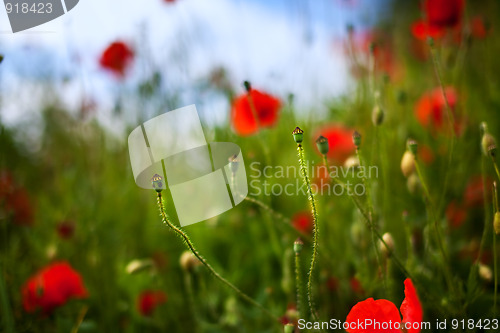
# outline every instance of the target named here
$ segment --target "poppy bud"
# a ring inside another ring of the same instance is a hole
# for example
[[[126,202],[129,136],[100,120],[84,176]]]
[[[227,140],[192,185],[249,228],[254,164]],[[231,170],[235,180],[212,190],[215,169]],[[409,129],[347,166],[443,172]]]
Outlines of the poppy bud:
[[[496,144],[495,144],[488,146],[488,152],[489,156],[494,157],[496,156],[496,153],[497,149]]]
[[[251,85],[249,81],[244,81],[243,85],[244,85],[246,92],[248,93],[250,92],[252,88],[251,89]]]
[[[401,161],[401,169],[404,176],[407,177],[411,175],[415,170],[415,156],[409,151],[405,151]]]
[[[418,148],[418,144],[415,140],[411,139],[408,139],[407,143],[407,147],[410,152],[414,155],[416,156]]]
[[[361,142],[361,134],[359,132],[355,131],[354,132],[352,136],[354,145],[355,145],[357,149],[359,149]]]
[[[494,137],[490,134],[486,132],[487,133],[483,134],[481,142],[481,147],[484,155],[488,156],[488,148],[491,146],[496,146],[496,141]]]
[[[375,126],[377,126],[381,125],[384,119],[384,112],[380,106],[376,105],[373,109],[372,112],[372,121]]]
[[[390,256],[391,254],[394,250],[394,241],[391,234],[389,233],[384,233],[382,237],[383,242],[379,240],[379,249],[381,253],[385,256]]]
[[[321,136],[316,140],[316,144],[319,151],[322,155],[326,155],[327,154],[329,150],[329,146],[328,139],[323,136]]]
[[[359,167],[360,164],[359,159],[357,156],[354,155],[347,158],[344,163],[344,168],[348,169],[352,168],[356,168]]]
[[[0,63],[2,63],[4,59],[4,57],[1,53],[0,55]]]
[[[197,267],[201,265],[201,263],[198,258],[195,257],[194,254],[189,251],[184,251],[181,255],[179,261],[181,268],[185,270],[186,271],[190,271]]]
[[[295,328],[295,326],[291,323],[287,323],[284,327],[284,333],[293,333]]]
[[[153,267],[154,263],[151,259],[135,259],[128,263],[125,269],[128,274],[133,274],[144,270]]]
[[[500,235],[500,212],[496,212],[494,215],[494,220],[493,224],[494,226],[494,230],[497,235]]]
[[[421,184],[420,180],[418,176],[415,172],[412,172],[410,176],[407,179],[407,186],[408,190],[411,194],[415,194],[420,188]]]
[[[480,123],[480,132],[481,136],[482,136],[489,132],[488,131],[487,123],[483,121],[483,122]]]
[[[491,268],[489,266],[479,263],[479,275],[481,278],[482,279],[487,282],[491,282],[493,275]]]
[[[153,188],[159,193],[163,190],[163,181],[162,177],[157,174],[156,174],[151,178]]]
[[[304,243],[303,242],[300,238],[297,238],[294,243],[294,246],[293,246],[295,254],[298,255],[299,255],[303,248]]]
[[[298,144],[302,143],[303,139],[303,130],[302,130],[298,127],[296,127],[292,133],[294,139],[297,144]]]

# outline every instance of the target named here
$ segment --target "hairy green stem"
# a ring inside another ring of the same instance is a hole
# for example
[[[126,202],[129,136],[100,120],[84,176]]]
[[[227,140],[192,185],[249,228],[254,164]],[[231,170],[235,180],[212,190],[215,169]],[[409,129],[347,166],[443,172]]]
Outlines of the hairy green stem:
[[[310,267],[308,274],[307,292],[308,296],[308,301],[311,314],[313,319],[317,321],[317,317],[315,309],[314,300],[312,292],[312,285],[313,273],[317,258],[318,248],[318,235],[319,231],[318,224],[318,215],[316,206],[316,202],[314,196],[312,192],[311,184],[305,162],[304,151],[302,145],[299,143],[297,147],[299,162],[301,173],[307,188],[308,201],[309,201],[311,207],[311,211],[313,219],[313,249]]]
[[[300,254],[296,252],[295,257],[295,275],[296,279],[297,307],[300,317],[305,319],[307,315],[306,314],[304,300],[303,296],[304,294],[304,290],[302,276],[302,272],[300,260]]]
[[[162,222],[172,229],[184,242],[189,249],[193,254],[208,270],[214,277],[237,293],[239,296],[250,304],[258,308],[270,318],[271,318],[275,321],[279,321],[279,318],[274,315],[268,310],[261,305],[234,285],[219,274],[199,253],[194,246],[190,239],[187,235],[181,228],[174,225],[169,219],[166,213],[164,206],[162,197],[161,192],[157,192],[157,201],[160,212],[160,215],[162,219]]]

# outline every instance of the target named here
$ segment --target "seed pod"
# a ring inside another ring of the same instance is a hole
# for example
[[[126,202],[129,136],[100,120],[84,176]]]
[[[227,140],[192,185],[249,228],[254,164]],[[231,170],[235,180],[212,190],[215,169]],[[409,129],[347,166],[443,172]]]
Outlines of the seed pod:
[[[497,149],[496,144],[495,144],[488,146],[488,155],[495,158],[496,154]]]
[[[323,136],[321,136],[316,140],[316,144],[319,151],[322,155],[326,155],[327,154],[329,150],[329,146],[328,139]]]
[[[410,152],[414,155],[416,156],[418,148],[418,142],[412,139],[408,139],[407,143],[407,147]]]
[[[373,108],[372,113],[372,121],[375,126],[378,126],[382,124],[384,119],[384,112],[382,108],[379,106],[377,105]]]
[[[414,172],[412,172],[410,176],[407,179],[407,187],[408,191],[412,194],[414,194],[420,189],[421,185],[420,179],[419,179],[418,175]]]
[[[407,177],[411,175],[415,170],[415,158],[414,154],[409,151],[405,151],[401,161],[401,169],[404,176]]]
[[[304,243],[303,242],[300,238],[297,238],[294,243],[293,248],[296,255],[299,255],[303,248]]]
[[[345,161],[343,166],[344,166],[345,169],[355,168],[359,167],[360,163],[358,157],[355,155],[348,157]]]
[[[0,64],[3,62],[4,58],[4,57],[1,53],[0,55]]]
[[[161,192],[163,189],[164,185],[162,177],[157,174],[155,174],[152,178],[151,180],[153,188],[158,192]]]
[[[354,145],[355,145],[357,149],[359,149],[361,142],[361,134],[359,132],[355,131],[354,132],[352,136]]]
[[[302,143],[303,139],[303,130],[302,130],[298,127],[296,127],[292,133],[294,139],[297,144],[298,144]]]
[[[496,235],[500,235],[500,212],[496,212],[494,216],[494,223],[493,221],[494,228],[494,232],[495,230]]]
[[[295,326],[291,323],[287,323],[284,327],[284,333],[293,333],[295,328]]]

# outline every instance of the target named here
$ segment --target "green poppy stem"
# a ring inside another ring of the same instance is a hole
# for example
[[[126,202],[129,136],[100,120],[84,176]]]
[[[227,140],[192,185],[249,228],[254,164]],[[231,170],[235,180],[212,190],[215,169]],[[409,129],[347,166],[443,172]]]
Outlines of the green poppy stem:
[[[307,193],[309,202],[311,207],[311,211],[313,219],[313,249],[310,267],[309,269],[308,276],[307,290],[309,307],[313,319],[316,321],[318,320],[315,309],[314,300],[312,292],[312,285],[313,273],[315,265],[317,260],[318,252],[317,248],[318,246],[318,236],[319,232],[318,223],[318,215],[316,205],[316,201],[312,192],[311,184],[305,162],[304,151],[302,145],[298,142],[297,147],[300,169],[304,182],[307,188]]]
[[[223,277],[202,257],[194,246],[192,242],[185,232],[181,228],[174,225],[169,219],[166,213],[161,192],[157,192],[157,201],[162,221],[165,224],[170,228],[182,239],[185,244],[193,254],[208,270],[214,277],[237,293],[242,299],[246,301],[250,304],[258,308],[270,318],[275,321],[279,321],[279,318],[274,315],[268,310],[261,305],[230,282]]]

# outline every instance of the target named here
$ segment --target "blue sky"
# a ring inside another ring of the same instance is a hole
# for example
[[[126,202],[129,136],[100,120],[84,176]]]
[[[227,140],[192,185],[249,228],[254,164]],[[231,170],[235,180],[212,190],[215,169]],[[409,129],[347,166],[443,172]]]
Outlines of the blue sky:
[[[366,27],[375,22],[379,15],[379,1],[361,0],[273,0],[179,0],[171,5],[159,0],[129,1],[123,0],[81,0],[77,7],[62,17],[46,24],[21,33],[12,34],[5,11],[0,9],[0,50],[7,58],[0,68],[0,78],[3,88],[4,106],[0,115],[5,123],[14,122],[28,115],[37,113],[38,100],[51,97],[39,83],[50,77],[55,95],[64,96],[62,103],[75,108],[85,96],[96,100],[99,107],[98,115],[103,122],[107,122],[118,91],[134,86],[155,69],[160,70],[168,83],[166,88],[183,92],[181,104],[200,103],[200,97],[190,93],[190,87],[207,75],[216,66],[223,66],[228,69],[230,80],[238,87],[243,80],[250,80],[255,87],[267,90],[283,98],[289,93],[295,93],[298,105],[322,109],[325,98],[349,91],[349,78],[344,57],[340,49],[335,49],[345,35],[345,28],[348,23]],[[121,84],[99,68],[97,60],[102,50],[115,39],[122,39],[134,45],[139,57],[126,81]],[[227,107],[224,100],[212,99],[200,109],[213,109],[209,121],[223,121]]]

